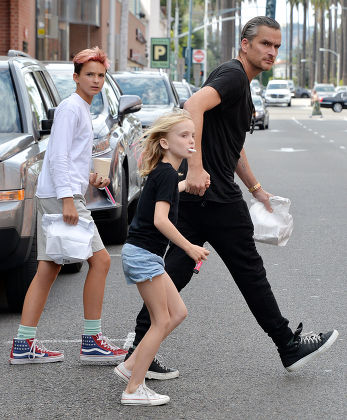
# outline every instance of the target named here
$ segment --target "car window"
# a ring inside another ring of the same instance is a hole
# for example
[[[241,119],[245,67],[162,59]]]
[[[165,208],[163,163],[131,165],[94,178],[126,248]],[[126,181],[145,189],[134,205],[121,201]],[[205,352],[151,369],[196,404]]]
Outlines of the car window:
[[[187,100],[190,96],[188,89],[182,84],[177,84],[175,83],[174,85],[178,94],[179,98],[182,100]]]
[[[65,71],[49,69],[49,72],[57,89],[60,96],[61,100],[63,100],[70,96],[72,93],[76,91],[76,84],[73,79],[71,71]],[[91,114],[95,115],[99,115],[103,110],[104,106],[103,104],[103,100],[101,92],[96,95],[93,98],[90,110]]]
[[[39,86],[42,94],[44,98],[46,105],[50,108],[56,107],[53,101],[45,81],[43,75],[41,71],[36,71],[34,74],[34,75]]]
[[[116,116],[118,112],[118,109],[119,101],[107,77],[105,78],[104,87],[105,91],[109,104],[110,111],[112,115],[112,116]]]
[[[17,133],[23,132],[22,131],[20,116],[16,98],[10,74],[8,70],[0,70],[0,93],[1,101],[0,124],[0,132],[4,133],[8,133],[12,132]]]
[[[25,82],[29,97],[32,112],[36,120],[37,125],[38,129],[42,129],[41,122],[43,119],[47,119],[47,115],[43,100],[41,96],[38,88],[36,84],[32,73],[26,73],[24,77]]]
[[[267,86],[267,89],[287,89],[289,88],[287,84],[271,84]]]
[[[141,77],[117,78],[116,74],[116,78],[124,94],[136,95],[140,96],[142,101],[143,105],[169,105],[170,101],[166,85],[164,80],[160,78],[150,77]]]
[[[262,106],[263,104],[263,103],[260,97],[254,96],[252,96],[252,100],[254,105],[257,106]]]

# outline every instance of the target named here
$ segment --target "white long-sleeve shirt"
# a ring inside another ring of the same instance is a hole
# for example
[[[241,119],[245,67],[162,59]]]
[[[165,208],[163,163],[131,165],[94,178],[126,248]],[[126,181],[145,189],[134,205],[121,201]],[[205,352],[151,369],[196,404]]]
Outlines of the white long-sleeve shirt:
[[[75,92],[71,96],[62,101],[56,109],[50,137],[44,159],[42,170],[39,176],[36,196],[40,198],[56,197],[58,199],[66,197],[72,197],[76,194],[80,194],[85,195],[89,182],[89,175],[91,167],[91,163],[93,139],[93,132],[90,111],[90,105]]]

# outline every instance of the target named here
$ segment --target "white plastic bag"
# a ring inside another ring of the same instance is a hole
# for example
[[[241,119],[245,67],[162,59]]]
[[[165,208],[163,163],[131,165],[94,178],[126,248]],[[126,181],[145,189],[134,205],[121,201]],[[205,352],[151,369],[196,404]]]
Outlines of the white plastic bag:
[[[92,256],[92,240],[94,233],[94,222],[81,217],[80,216],[77,225],[71,225],[64,222],[62,214],[44,214],[42,218],[42,227],[47,236],[46,247],[46,255],[50,257],[56,264],[67,264],[84,261],[85,260]]]
[[[270,199],[270,204],[274,212],[271,213],[267,211],[263,203],[253,199],[251,201],[252,205],[250,208],[250,213],[254,227],[254,240],[256,241],[279,246],[286,246],[293,229],[293,217],[289,214],[289,210],[291,202],[289,199],[277,196],[272,196]]]

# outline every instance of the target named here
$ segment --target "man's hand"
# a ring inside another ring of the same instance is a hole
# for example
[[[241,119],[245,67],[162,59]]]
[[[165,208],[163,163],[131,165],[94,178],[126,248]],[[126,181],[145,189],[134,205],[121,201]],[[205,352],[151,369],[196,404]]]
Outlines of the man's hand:
[[[63,204],[63,219],[65,223],[73,225],[76,225],[78,221],[79,217],[78,213],[74,204],[73,199],[72,197],[64,197],[66,198],[62,198]]]
[[[90,173],[89,179],[89,183],[93,186],[97,188],[103,188],[109,185],[110,183],[110,179],[108,178],[103,178],[96,173]]]
[[[193,169],[189,167],[186,179],[186,187],[185,192],[196,195],[203,196],[206,190],[210,185],[210,176],[202,167],[198,169]]]
[[[267,211],[271,212],[272,214],[273,210],[270,204],[269,197],[273,196],[273,195],[260,188],[255,191],[251,194],[255,197],[254,198],[263,203]]]
[[[207,260],[207,256],[208,256],[210,252],[206,248],[195,245],[190,243],[188,249],[186,249],[186,253],[197,263],[200,261],[205,260]]]

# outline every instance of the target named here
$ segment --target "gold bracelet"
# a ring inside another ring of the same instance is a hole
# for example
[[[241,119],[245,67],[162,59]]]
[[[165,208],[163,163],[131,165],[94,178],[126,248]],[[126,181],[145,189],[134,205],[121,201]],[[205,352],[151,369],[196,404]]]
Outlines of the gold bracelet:
[[[251,194],[252,193],[256,191],[261,188],[261,184],[259,183],[255,184],[252,188],[251,186],[248,190]]]

